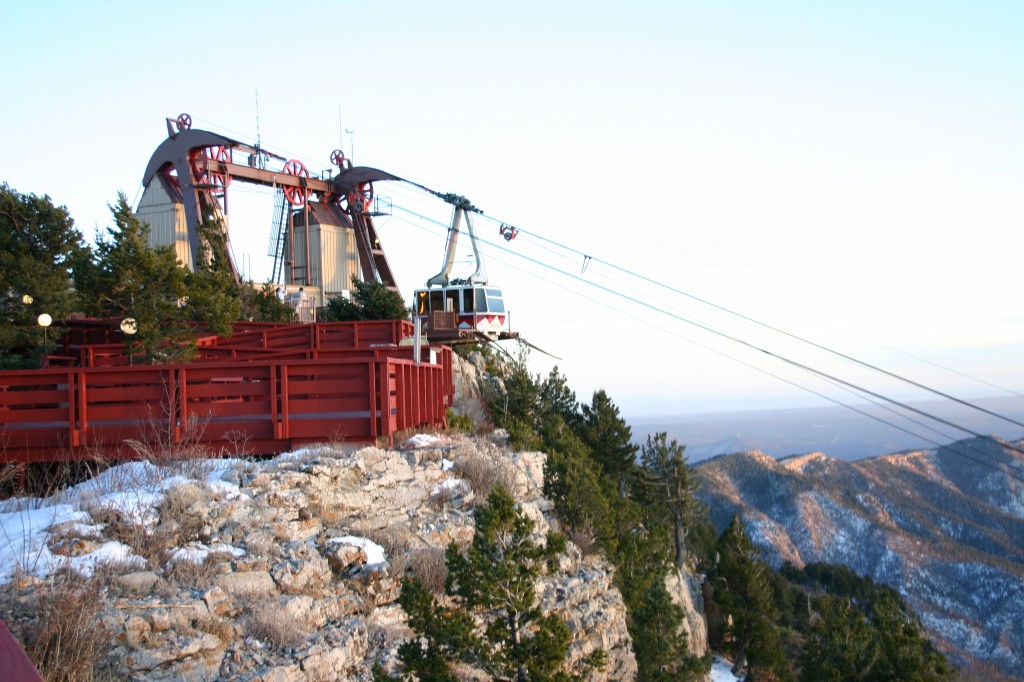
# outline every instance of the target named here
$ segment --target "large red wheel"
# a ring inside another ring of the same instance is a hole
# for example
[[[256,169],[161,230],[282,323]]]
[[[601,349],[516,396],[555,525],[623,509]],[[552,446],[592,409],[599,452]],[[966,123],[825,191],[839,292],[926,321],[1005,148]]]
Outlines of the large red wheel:
[[[206,149],[207,170],[209,169],[208,160],[214,160],[225,163],[230,163],[231,159],[231,153],[230,148],[223,146],[211,147]],[[231,180],[231,176],[227,174],[215,173],[210,173],[210,183],[226,189]]]
[[[210,173],[210,161],[213,160],[226,163],[231,161],[231,153],[229,148],[224,146],[217,146],[205,148],[195,149],[190,152],[190,164],[194,180],[197,184],[208,183],[225,189],[230,182],[230,176],[220,173]]]
[[[300,187],[284,186],[283,188],[286,198],[292,206],[300,207],[305,205],[306,201],[311,194],[311,190],[305,187]],[[309,178],[309,173],[305,166],[298,160],[289,160],[284,165],[282,173],[289,175],[294,175],[303,178]]]
[[[366,183],[360,183],[355,191],[349,193],[347,197],[348,206],[355,210],[362,212],[368,211],[373,201],[374,193],[372,183]]]
[[[372,204],[374,197],[374,191],[372,183],[362,183],[359,187],[359,192],[363,202],[363,206],[364,210],[369,208]]]
[[[189,158],[190,166],[194,182],[198,184],[205,182],[207,173],[207,149],[203,148],[193,149],[189,152]]]

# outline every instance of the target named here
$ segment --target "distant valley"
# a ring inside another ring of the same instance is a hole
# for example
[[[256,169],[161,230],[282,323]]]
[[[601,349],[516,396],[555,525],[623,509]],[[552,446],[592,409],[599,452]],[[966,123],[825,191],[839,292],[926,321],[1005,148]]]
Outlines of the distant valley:
[[[721,454],[758,450],[777,458],[820,451],[837,458],[849,461],[907,450],[929,448],[971,436],[965,433],[936,424],[916,415],[910,415],[951,436],[945,438],[874,405],[857,405],[858,409],[924,436],[914,436],[841,406],[709,413],[681,415],[658,415],[629,418],[635,441],[642,443],[647,435],[663,431],[686,447],[686,454],[691,463]],[[914,407],[985,435],[999,434],[1009,439],[1024,438],[1024,428],[950,401],[926,401],[911,403]],[[973,398],[970,402],[1024,423],[1024,397]]]

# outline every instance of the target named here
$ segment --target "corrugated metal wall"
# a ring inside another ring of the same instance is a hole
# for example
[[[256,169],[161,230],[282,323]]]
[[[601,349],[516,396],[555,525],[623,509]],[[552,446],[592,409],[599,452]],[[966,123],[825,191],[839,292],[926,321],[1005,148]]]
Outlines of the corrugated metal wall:
[[[140,220],[150,225],[149,243],[151,247],[170,245],[174,246],[178,260],[192,271],[194,266],[188,236],[183,204],[174,201],[160,181],[154,181],[145,190],[135,213]]]
[[[314,234],[319,231],[321,273],[323,290],[328,298],[338,296],[351,288],[351,277],[358,272],[358,261],[353,233],[350,228],[330,225],[313,225]]]

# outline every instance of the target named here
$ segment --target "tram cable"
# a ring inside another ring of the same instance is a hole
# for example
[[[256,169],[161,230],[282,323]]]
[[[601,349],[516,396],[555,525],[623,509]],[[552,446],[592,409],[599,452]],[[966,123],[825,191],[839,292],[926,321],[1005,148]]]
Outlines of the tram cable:
[[[1017,426],[1024,427],[1024,422],[1019,421],[934,388],[909,378],[854,357],[756,319],[744,314],[641,274],[627,269],[519,227],[519,234],[526,234],[584,257],[591,261],[600,263],[622,273],[688,298],[777,333],[890,377],[962,405],[997,418]],[[489,218],[494,221],[498,219]]]
[[[948,420],[859,385],[769,350],[703,323],[698,322],[639,298],[631,296],[568,271],[515,251],[505,245],[499,244],[478,236],[478,240],[492,247],[574,280],[589,285],[606,293],[623,299],[679,321],[733,342],[819,377],[823,379],[846,387],[863,395],[872,397],[899,408],[916,414],[972,436],[980,440],[991,442],[1024,455],[1024,450],[1010,443],[1004,443],[990,436],[979,433]],[[966,458],[993,469],[1001,471],[1024,482],[1024,477],[1003,469],[993,463],[962,455]],[[443,224],[429,217],[404,208],[399,205],[394,206],[410,214],[443,226]],[[604,261],[599,261],[617,270],[629,273],[629,271]],[[829,398],[833,402],[858,412],[862,412],[853,407]],[[883,423],[904,431],[901,427],[891,424],[882,420]],[[993,413],[993,415],[1015,423],[1019,423],[1012,420]],[[932,443],[932,441],[917,434],[909,433]],[[804,390],[810,390],[805,387],[795,384]],[[721,308],[715,304],[709,304],[714,307]],[[733,312],[722,307],[725,312]],[[788,336],[794,335],[779,331]],[[644,278],[633,273],[636,277]],[[544,240],[557,244],[551,240]],[[821,346],[825,350],[831,350]],[[899,378],[897,374],[893,378]],[[886,375],[890,373],[883,371]],[[820,395],[814,391],[810,392]],[[574,250],[569,247],[564,248]]]
[[[483,238],[484,243],[546,268],[677,320],[734,342],[836,384],[844,386],[864,396],[873,397],[983,440],[987,439],[1024,454],[1024,450],[995,440],[955,423],[886,396],[752,343],[738,337],[653,304],[634,296],[630,296],[582,277],[583,272],[577,275],[517,252]],[[519,232],[583,257],[584,263],[597,262],[625,275],[667,290],[769,330],[936,395],[1010,423],[1024,427],[1024,423],[859,359],[712,302],[610,262],[593,256],[530,231],[516,228]],[[471,205],[462,197],[437,192],[422,184],[408,180],[403,181],[457,206],[459,201],[473,211],[492,221],[497,221]],[[414,215],[431,220],[425,216],[409,211]],[[855,408],[838,403],[859,412]]]

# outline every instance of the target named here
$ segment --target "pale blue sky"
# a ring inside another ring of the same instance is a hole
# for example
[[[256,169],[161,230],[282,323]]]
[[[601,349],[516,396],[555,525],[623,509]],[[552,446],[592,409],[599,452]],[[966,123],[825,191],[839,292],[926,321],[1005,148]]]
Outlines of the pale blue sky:
[[[45,193],[68,207],[83,233],[107,226],[118,190],[137,200],[147,160],[166,134],[163,118],[188,111],[197,126],[255,142],[257,88],[261,142],[270,150],[325,170],[331,149],[354,146],[356,163],[377,166],[443,191],[463,193],[495,218],[949,391],[975,395],[994,391],[883,348],[896,348],[1016,390],[1024,389],[1021,234],[1024,173],[1024,5],[1016,2],[639,2],[628,3],[303,3],[104,3],[101,11],[74,2],[8,3],[0,33],[7,97],[0,109],[0,178],[21,192]],[[515,328],[554,355],[583,400],[603,386],[626,413],[821,403],[817,398],[692,343],[697,342],[846,401],[853,398],[757,354],[488,246],[490,278],[505,290]],[[915,394],[594,264],[583,276],[814,366],[906,398]],[[444,229],[398,209],[379,229],[406,294],[440,268]],[[267,274],[268,195],[232,185],[232,238],[237,258],[257,278]],[[446,206],[407,187],[377,187],[399,206],[447,222]],[[583,259],[563,255],[524,235],[510,245],[515,252],[579,274]],[[480,220],[481,230],[493,241],[494,223]],[[534,355],[536,370],[545,372],[551,361]]]

